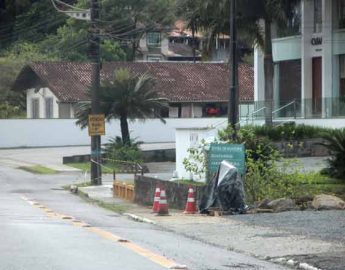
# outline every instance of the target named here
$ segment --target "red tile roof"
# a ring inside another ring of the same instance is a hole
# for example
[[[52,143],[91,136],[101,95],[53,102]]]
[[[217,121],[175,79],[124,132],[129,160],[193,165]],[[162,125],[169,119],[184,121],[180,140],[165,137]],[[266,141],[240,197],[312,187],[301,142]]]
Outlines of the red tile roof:
[[[103,64],[101,72],[101,79],[111,78],[114,70],[120,68],[127,68],[136,74],[140,74],[147,73],[156,79],[155,87],[161,96],[166,98],[171,102],[227,102],[229,94],[229,65],[221,63],[196,63],[156,62],[111,62]],[[83,62],[38,62],[27,65],[20,73],[13,88],[16,90],[25,90],[35,87],[48,87],[56,96],[62,102],[75,102],[88,99],[86,92],[90,85],[91,80],[90,76],[91,64]],[[239,77],[240,101],[244,102],[249,101],[253,101],[254,85],[253,67],[247,64],[240,63],[239,68]]]

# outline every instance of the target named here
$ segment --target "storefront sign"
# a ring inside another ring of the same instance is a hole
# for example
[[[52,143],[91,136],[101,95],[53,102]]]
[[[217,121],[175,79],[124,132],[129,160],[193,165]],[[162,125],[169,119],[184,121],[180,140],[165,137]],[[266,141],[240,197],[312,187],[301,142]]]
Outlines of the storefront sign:
[[[218,167],[223,160],[228,161],[235,166],[242,175],[245,173],[245,150],[244,145],[240,144],[220,144],[212,143],[209,150],[208,157],[208,171],[210,175],[214,174],[218,169]]]
[[[322,45],[323,39],[322,41],[322,37],[315,37],[311,39],[311,43],[313,46]]]

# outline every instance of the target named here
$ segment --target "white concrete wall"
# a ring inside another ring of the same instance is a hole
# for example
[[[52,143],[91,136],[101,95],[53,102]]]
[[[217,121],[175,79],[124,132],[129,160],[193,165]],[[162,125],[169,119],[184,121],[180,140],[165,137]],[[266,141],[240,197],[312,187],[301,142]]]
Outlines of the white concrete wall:
[[[201,141],[209,139],[213,140],[212,138],[216,137],[217,130],[225,126],[221,125],[214,129],[206,129],[202,127],[198,128],[180,128],[176,129],[176,170],[178,179],[184,178],[182,179],[192,179],[196,181],[205,181],[205,174],[201,175],[194,175],[190,172],[187,172],[183,163],[184,159],[189,158],[188,148],[197,148],[201,145]],[[191,162],[196,163],[200,164],[194,160],[190,160]]]
[[[288,37],[273,39],[272,42],[272,46],[273,60],[276,62],[290,60],[301,59],[301,36],[290,36],[292,37]]]
[[[0,148],[21,147],[65,146],[82,145],[90,145],[90,139],[88,135],[87,129],[81,130],[75,124],[76,119],[16,119],[4,120],[0,119]],[[193,119],[166,119],[167,123],[165,124],[156,119],[147,120],[146,122],[136,121],[129,124],[131,132],[131,137],[146,142],[175,142],[175,128],[185,128],[219,126],[225,126],[227,121],[226,118],[195,118]],[[102,137],[102,143],[106,142],[111,137],[120,136],[120,126],[119,121],[113,121],[106,125],[106,135]]]

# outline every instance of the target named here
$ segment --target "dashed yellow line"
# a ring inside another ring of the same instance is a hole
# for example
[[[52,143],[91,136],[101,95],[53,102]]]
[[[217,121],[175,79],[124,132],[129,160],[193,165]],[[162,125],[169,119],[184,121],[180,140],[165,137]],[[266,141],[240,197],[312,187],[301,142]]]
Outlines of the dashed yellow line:
[[[35,200],[31,200],[25,196],[20,197],[31,205],[44,211],[48,218],[56,218],[65,220],[69,222],[73,225],[79,227],[84,228],[88,231],[93,233],[103,238],[116,243],[144,257],[159,265],[168,269],[188,269],[186,266],[177,264],[176,262],[142,247],[138,245],[120,237],[110,232],[96,227],[92,227],[88,224],[82,221],[78,220],[73,217],[61,214],[54,211],[46,207]]]

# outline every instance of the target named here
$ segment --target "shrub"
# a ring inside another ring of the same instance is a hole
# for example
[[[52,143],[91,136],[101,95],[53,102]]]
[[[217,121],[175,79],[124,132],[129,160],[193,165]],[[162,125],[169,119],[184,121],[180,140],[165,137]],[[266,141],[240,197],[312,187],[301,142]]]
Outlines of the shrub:
[[[246,126],[237,131],[237,135],[236,139],[232,139],[230,135],[234,132],[231,127],[229,127],[223,130],[219,131],[218,136],[220,141],[228,143],[244,144],[246,151],[246,160],[251,158],[255,161],[259,160],[263,162],[268,165],[272,160],[278,160],[282,158],[280,154],[266,137],[258,136],[255,133],[254,127],[250,126]]]
[[[188,154],[188,157],[183,160],[183,164],[187,172],[191,173],[191,175],[195,176],[200,179],[204,176],[206,172],[207,162],[207,157],[206,159],[207,154],[206,151],[207,145],[203,139],[201,143],[199,146],[190,148],[187,150]],[[189,179],[192,180],[194,179]]]
[[[253,126],[254,133],[258,136],[262,137],[266,137],[270,140],[274,141],[287,140],[287,141],[292,140],[297,140],[311,138],[320,138],[323,133],[332,131],[330,129],[305,125],[297,125],[294,123],[288,123],[283,125],[274,127],[264,126]]]
[[[326,173],[333,177],[345,179],[345,129],[340,129],[325,133],[321,137],[326,141],[320,144],[327,148],[329,151],[331,156],[328,160],[329,167],[326,169]]]
[[[130,144],[125,144],[123,143],[121,138],[119,137],[114,137],[116,138],[111,138],[107,144],[105,144],[105,146],[103,150],[107,158],[116,161],[142,162],[143,158],[142,150],[138,147],[143,143],[139,141],[136,141],[132,139]]]

